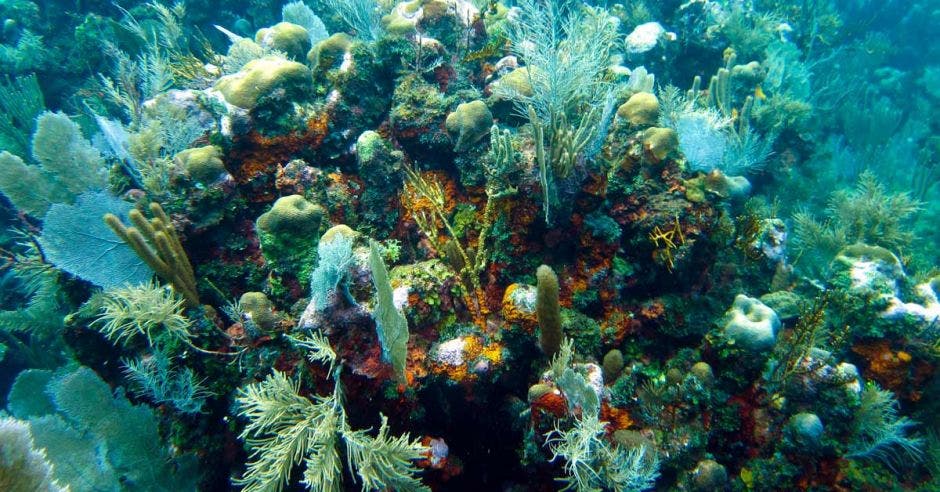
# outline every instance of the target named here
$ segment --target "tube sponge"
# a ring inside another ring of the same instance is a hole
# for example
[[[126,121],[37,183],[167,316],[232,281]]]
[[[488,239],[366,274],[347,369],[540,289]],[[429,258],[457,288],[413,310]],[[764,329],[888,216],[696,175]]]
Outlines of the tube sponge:
[[[559,299],[559,283],[556,275],[552,268],[546,265],[541,265],[536,271],[537,281],[536,313],[540,329],[540,345],[543,351],[547,356],[552,357],[558,352],[562,339],[562,326]]]

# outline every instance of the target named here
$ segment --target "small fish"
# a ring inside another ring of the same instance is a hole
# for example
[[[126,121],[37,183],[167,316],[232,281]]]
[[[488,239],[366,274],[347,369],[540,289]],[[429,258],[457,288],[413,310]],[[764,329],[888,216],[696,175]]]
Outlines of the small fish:
[[[760,85],[757,85],[754,91],[754,95],[756,99],[761,100],[763,100],[767,97],[762,88]]]

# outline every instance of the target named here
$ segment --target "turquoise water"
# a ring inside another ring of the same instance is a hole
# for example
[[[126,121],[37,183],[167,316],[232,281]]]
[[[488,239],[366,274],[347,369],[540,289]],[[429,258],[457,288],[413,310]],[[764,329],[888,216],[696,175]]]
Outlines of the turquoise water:
[[[304,2],[142,3],[0,1],[0,491],[563,490],[940,490],[940,249],[940,138],[935,114],[940,98],[939,7],[933,2],[615,2],[438,0],[314,0]]]

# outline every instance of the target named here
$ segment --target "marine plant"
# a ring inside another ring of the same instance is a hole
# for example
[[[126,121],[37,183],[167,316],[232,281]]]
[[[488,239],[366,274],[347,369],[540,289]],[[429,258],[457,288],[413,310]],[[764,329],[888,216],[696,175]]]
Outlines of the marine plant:
[[[608,85],[603,78],[608,51],[613,44],[615,25],[599,10],[583,8],[568,0],[524,0],[519,6],[522,15],[506,30],[512,52],[526,63],[526,76],[531,95],[524,94],[506,85],[498,89],[504,97],[514,101],[520,114],[525,115],[533,126],[533,135],[539,154],[537,158],[540,170],[546,224],[552,224],[550,209],[554,206],[556,181],[568,179],[576,162],[599,133],[602,114],[596,111],[607,97]]]
[[[625,446],[613,446],[606,441],[605,422],[600,421],[600,403],[594,388],[588,385],[583,376],[573,371],[570,365],[573,353],[571,340],[565,340],[552,360],[551,369],[570,405],[575,405],[580,413],[566,429],[560,420],[554,428],[545,435],[545,444],[553,453],[551,460],[564,459],[565,478],[557,479],[565,484],[564,490],[583,492],[603,489],[631,491],[652,489],[659,474],[659,460],[657,454],[643,445],[629,449]]]

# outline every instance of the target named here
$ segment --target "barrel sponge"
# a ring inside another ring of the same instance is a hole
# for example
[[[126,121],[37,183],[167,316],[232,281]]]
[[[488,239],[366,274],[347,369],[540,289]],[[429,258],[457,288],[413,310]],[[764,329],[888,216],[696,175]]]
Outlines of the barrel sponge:
[[[617,114],[620,118],[624,119],[634,126],[650,126],[655,124],[658,120],[660,109],[659,101],[654,94],[646,92],[639,92],[634,94],[624,103],[617,110]]]
[[[724,320],[724,335],[729,339],[748,350],[755,351],[764,351],[773,347],[776,341],[776,336],[781,324],[777,314],[770,308],[757,299],[740,294],[735,299],[731,308],[726,314]]]
[[[310,38],[306,29],[302,26],[286,22],[281,22],[271,27],[259,29],[256,34],[255,41],[263,47],[280,51],[284,53],[293,60],[298,61],[303,60],[311,48]]]
[[[262,58],[250,61],[237,73],[223,77],[216,83],[215,87],[223,96],[228,103],[243,109],[253,109],[261,103],[264,98],[276,95],[287,100],[298,94],[309,93],[312,88],[312,75],[309,69],[303,64],[275,56],[266,56]]]
[[[562,324],[559,300],[559,283],[556,275],[552,268],[546,265],[541,265],[536,271],[537,281],[536,312],[540,330],[540,344],[543,351],[547,356],[552,357],[557,353],[560,348],[562,340]]]
[[[219,147],[212,145],[207,146],[192,148],[181,151],[174,156],[174,163],[188,176],[197,183],[206,184],[210,184],[215,181],[226,172],[222,159],[222,153]]]
[[[324,212],[322,207],[307,201],[302,195],[290,195],[278,199],[270,210],[257,218],[257,226],[260,231],[277,236],[292,236],[313,237],[319,229]]]
[[[455,149],[460,150],[479,141],[482,137],[488,134],[493,123],[493,115],[485,103],[481,100],[476,100],[459,104],[456,109],[447,116],[445,123],[446,129],[451,135],[456,137]]]

